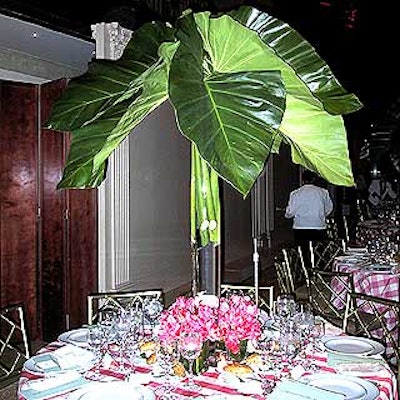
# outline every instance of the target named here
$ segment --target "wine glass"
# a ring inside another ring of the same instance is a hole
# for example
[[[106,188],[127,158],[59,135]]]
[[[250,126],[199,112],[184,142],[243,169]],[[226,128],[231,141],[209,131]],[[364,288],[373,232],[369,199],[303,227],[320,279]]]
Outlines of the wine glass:
[[[282,294],[277,297],[276,304],[276,313],[279,319],[281,320],[285,320],[289,317],[292,316],[295,310],[296,303],[295,302],[294,296],[290,294]]]
[[[178,362],[179,358],[178,348],[176,339],[171,338],[161,338],[157,350],[157,359],[159,360],[159,364],[163,370],[165,374],[164,379],[164,383],[156,389],[156,394],[159,395],[170,393],[174,387],[171,382],[171,378],[173,374],[174,365]]]
[[[126,372],[124,365],[124,356],[127,338],[130,331],[131,327],[130,321],[126,314],[124,310],[121,310],[116,317],[114,321],[114,328],[116,335],[116,341],[118,345],[119,353],[119,370],[122,374]]]
[[[91,350],[93,351],[95,363],[95,373],[100,373],[100,365],[102,360],[103,354],[103,350],[105,343],[104,331],[101,325],[94,325],[89,327],[88,332],[88,343]]]
[[[160,300],[154,298],[150,299],[146,298],[143,305],[144,317],[149,321],[151,329],[151,335],[153,336],[155,325],[163,310],[163,305],[160,301]]]
[[[199,332],[185,332],[180,335],[178,343],[178,349],[183,358],[184,358],[188,361],[189,367],[188,381],[186,385],[187,388],[195,390],[199,389],[199,386],[194,383],[194,379],[193,366],[195,360],[200,356],[203,344],[203,339]]]

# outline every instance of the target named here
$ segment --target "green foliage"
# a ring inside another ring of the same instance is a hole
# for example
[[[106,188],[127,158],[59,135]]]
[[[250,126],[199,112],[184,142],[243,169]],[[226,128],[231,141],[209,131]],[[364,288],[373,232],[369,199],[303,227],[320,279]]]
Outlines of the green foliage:
[[[363,106],[355,95],[347,92],[340,84],[328,66],[305,39],[287,24],[250,6],[242,6],[238,10],[213,16],[210,12],[193,13],[187,10],[178,20],[175,28],[163,23],[147,23],[134,33],[120,60],[114,61],[97,60],[90,63],[88,72],[79,78],[73,79],[61,99],[57,102],[47,123],[47,127],[72,132],[71,148],[59,188],[73,188],[96,187],[104,180],[108,157],[129,134],[135,134],[137,125],[163,102],[170,101],[175,111],[178,129],[192,144],[192,217],[198,218],[192,228],[192,240],[205,219],[202,213],[206,207],[208,221],[215,217],[218,224],[218,231],[202,233],[201,243],[219,242],[219,206],[217,176],[223,179],[246,197],[263,169],[271,153],[277,153],[282,140],[290,144],[294,162],[314,171],[333,184],[347,186],[354,186],[347,144],[347,137],[342,115],[359,110]],[[206,197],[197,191],[208,186]]]

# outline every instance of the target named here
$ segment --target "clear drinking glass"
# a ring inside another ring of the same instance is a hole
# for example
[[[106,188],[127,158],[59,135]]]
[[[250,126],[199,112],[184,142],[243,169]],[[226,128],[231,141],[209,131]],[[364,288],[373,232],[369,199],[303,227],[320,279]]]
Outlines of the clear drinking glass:
[[[174,389],[174,385],[172,384],[173,366],[178,362],[179,358],[178,348],[176,340],[171,338],[164,339],[160,339],[159,346],[157,350],[157,359],[159,360],[159,364],[165,373],[164,377],[164,381],[161,386],[156,389],[156,394],[159,395],[170,393]]]
[[[183,358],[187,360],[189,364],[189,368],[188,381],[186,385],[187,388],[195,390],[199,389],[199,386],[194,383],[193,365],[195,360],[200,356],[203,344],[202,336],[197,332],[187,332],[181,334],[178,343],[178,349]]]
[[[293,295],[289,294],[282,294],[277,297],[276,302],[276,315],[277,315],[279,319],[283,319],[284,320],[288,318],[294,314],[295,309],[296,305],[295,300]]]
[[[95,373],[100,373],[100,366],[102,361],[103,353],[103,349],[105,345],[105,334],[103,329],[101,325],[94,325],[89,327],[88,332],[88,344],[94,355],[95,363]]]

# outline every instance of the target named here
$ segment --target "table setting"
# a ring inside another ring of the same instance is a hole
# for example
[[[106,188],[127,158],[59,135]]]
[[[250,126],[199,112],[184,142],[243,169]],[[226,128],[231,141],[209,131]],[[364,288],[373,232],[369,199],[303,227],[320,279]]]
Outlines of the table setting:
[[[312,313],[310,304],[298,303],[289,295],[277,296],[273,315],[268,315],[257,308],[248,296],[233,295],[223,298],[202,293],[195,296],[177,298],[173,304],[161,312],[150,331],[145,332],[137,322],[139,317],[126,314],[115,316],[100,328],[98,324],[74,329],[60,334],[57,340],[39,351],[26,362],[19,381],[18,394],[19,400],[43,400],[50,399],[81,400],[126,399],[157,400],[194,398],[215,400],[232,399],[264,399],[359,400],[398,400],[394,375],[381,355],[383,350],[376,341],[344,335],[342,331]],[[90,332],[103,329],[99,345],[90,336]],[[130,328],[116,333],[125,324]],[[115,322],[125,317],[125,323]]]

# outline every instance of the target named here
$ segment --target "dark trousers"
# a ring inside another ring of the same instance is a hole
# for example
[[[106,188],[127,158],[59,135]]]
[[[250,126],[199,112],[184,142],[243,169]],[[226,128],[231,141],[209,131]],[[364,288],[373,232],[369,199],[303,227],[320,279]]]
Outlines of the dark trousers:
[[[328,237],[326,229],[321,230],[315,229],[293,229],[294,241],[296,246],[300,246],[302,251],[304,263],[307,268],[311,268],[311,259],[309,245],[309,241],[315,242],[328,240]]]

